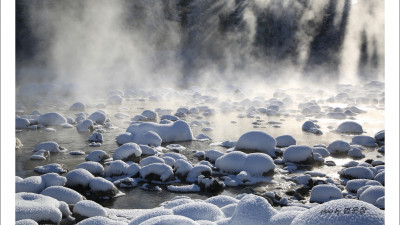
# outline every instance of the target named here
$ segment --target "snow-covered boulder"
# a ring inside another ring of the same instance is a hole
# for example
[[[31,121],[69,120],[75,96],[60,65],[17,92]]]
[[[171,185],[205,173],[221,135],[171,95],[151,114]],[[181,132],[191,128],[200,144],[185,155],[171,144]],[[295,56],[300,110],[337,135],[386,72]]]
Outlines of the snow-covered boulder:
[[[244,153],[239,151],[235,151],[224,155],[218,158],[215,163],[216,167],[225,172],[232,173],[238,173],[243,170],[245,161],[247,157],[248,156]]]
[[[337,127],[336,132],[343,133],[348,133],[359,134],[363,133],[363,129],[361,125],[359,123],[352,121],[346,121],[342,123]]]
[[[128,224],[122,221],[113,220],[105,217],[99,216],[94,216],[96,217],[91,217],[83,220],[80,222],[76,224],[79,225],[126,225]]]
[[[173,165],[174,171],[176,176],[182,178],[186,178],[186,177],[193,167],[188,161],[181,159],[179,159],[175,161]]]
[[[380,185],[380,183],[376,181],[368,179],[352,179],[354,180],[349,180],[346,184],[346,190],[353,193],[357,193],[358,189],[359,189],[364,186],[369,185]]]
[[[56,126],[61,125],[67,123],[67,119],[63,116],[60,114],[55,112],[51,112],[51,113],[42,114],[36,119],[37,123],[46,126]]]
[[[82,195],[77,192],[76,191],[69,188],[64,187],[60,186],[50,186],[52,187],[48,187],[41,192],[42,195],[45,195],[51,197],[60,201],[63,201],[67,203],[68,204],[76,204],[76,203],[85,199]]]
[[[139,147],[140,147],[142,151],[142,155],[147,155],[152,156],[157,154],[159,152],[156,149],[147,145],[139,145]]]
[[[150,210],[150,211],[139,216],[134,218],[134,219],[129,222],[129,225],[138,225],[145,221],[155,217],[157,217],[165,215],[173,215],[173,214],[172,210],[168,209],[152,209],[154,210]]]
[[[379,208],[381,209],[385,209],[385,196],[381,196],[383,197],[379,197],[376,201],[374,205]]]
[[[76,102],[72,104],[69,108],[69,110],[74,111],[79,111],[81,112],[85,110],[86,106],[84,103],[80,102]]]
[[[75,169],[66,174],[67,181],[66,186],[74,188],[75,187],[79,187],[79,186],[84,188],[88,186],[91,179],[95,178],[94,177],[90,172],[84,169],[80,168],[79,169]]]
[[[28,119],[24,118],[16,118],[16,122],[15,120],[16,127],[15,128],[17,129],[21,129],[28,128],[30,124],[30,121]]]
[[[141,177],[146,179],[153,180],[159,180],[163,182],[165,182],[172,179],[174,175],[173,172],[172,168],[168,165],[161,163],[154,163],[143,167],[140,169],[140,173]]]
[[[82,200],[75,204],[73,208],[73,215],[78,221],[91,217],[107,217],[108,215],[107,211],[99,204],[91,200]]]
[[[317,153],[321,155],[322,157],[326,157],[330,156],[330,152],[324,147],[315,147],[312,149],[313,153]]]
[[[385,172],[384,170],[380,172],[375,175],[374,180],[375,180],[379,182],[383,185],[385,185]]]
[[[121,160],[115,160],[110,163],[106,169],[104,175],[106,176],[104,177],[109,177],[125,175],[127,171],[126,171],[129,166],[128,164]]]
[[[296,146],[290,146],[284,151],[283,156],[283,161],[285,162],[300,163],[308,164],[312,163],[312,154],[313,152],[311,147],[303,145],[298,145]]]
[[[343,198],[341,191],[339,188],[333,185],[329,184],[322,184],[320,185],[314,186],[311,191],[310,199],[310,203],[314,202],[321,203],[327,202],[332,200],[339,199]]]
[[[158,116],[157,113],[151,110],[144,110],[141,115],[146,117],[147,119],[147,121],[156,121]]]
[[[350,144],[344,141],[340,140],[336,140],[329,144],[327,148],[330,153],[333,154],[347,154],[351,147]]]
[[[385,196],[385,187],[381,186],[371,186],[365,189],[361,194],[359,198],[362,201],[368,202],[369,203],[375,205],[378,198]]]
[[[374,174],[371,170],[366,167],[360,166],[356,166],[354,167],[346,168],[339,171],[339,174],[344,177],[348,179],[374,179]]]
[[[217,221],[221,219],[225,218],[224,213],[215,205],[209,203],[203,202],[193,202],[195,203],[190,203],[178,206],[173,208],[172,210],[174,214],[175,215],[179,215],[184,216],[193,220],[200,220]]]
[[[190,141],[194,139],[192,132],[189,125],[184,121],[179,120],[173,123],[167,124],[159,124],[151,122],[146,122],[138,124],[134,124],[128,127],[126,131],[135,135],[142,135],[149,131],[152,131],[158,134],[161,139],[163,143],[183,141]]]
[[[101,162],[106,160],[110,158],[110,157],[105,151],[101,150],[96,150],[92,151],[89,155],[85,157],[85,160],[88,161]]]
[[[78,132],[91,132],[89,131],[93,130],[93,124],[94,124],[92,120],[88,119],[87,119],[85,120],[84,120],[80,123],[77,125],[77,128]]]
[[[39,224],[35,221],[31,219],[21,219],[23,220],[19,220],[15,222],[15,225],[37,225]]]
[[[131,161],[138,162],[142,153],[142,151],[139,145],[135,143],[127,143],[122,145],[114,151],[113,155],[113,159],[116,160]]]
[[[48,151],[51,152],[55,152],[53,153],[60,152],[65,152],[66,150],[66,149],[59,146],[56,142],[49,141],[47,142],[43,142],[35,146],[34,150],[35,152],[43,149]]]
[[[354,147],[349,150],[347,155],[352,157],[359,158],[364,158],[365,156],[362,152],[361,148],[357,147]]]
[[[188,174],[187,173],[186,181],[189,182],[193,182],[197,181],[198,176],[203,175],[207,176],[211,176],[212,170],[211,168],[205,165],[197,165],[190,169],[190,170]]]
[[[47,159],[50,155],[50,152],[48,150],[42,149],[40,150],[39,150],[35,152],[34,153],[30,158],[32,160],[46,160],[46,157]]]
[[[192,225],[200,225],[193,220],[187,217],[178,215],[162,215],[160,216],[154,217],[147,220],[139,224],[142,225],[175,225],[179,224]]]
[[[236,204],[240,201],[232,197],[224,195],[218,195],[220,196],[216,196],[208,198],[205,202],[213,204],[221,208],[227,205],[232,204]]]
[[[205,150],[204,153],[204,159],[209,161],[213,163],[220,157],[224,155],[225,154],[219,151],[215,150],[210,149],[212,150]]]
[[[251,131],[242,135],[238,140],[235,147],[238,150],[253,150],[262,152],[266,153],[272,157],[275,157],[275,148],[277,143],[275,139],[270,135],[264,132],[260,131]]]
[[[385,130],[380,130],[382,131],[377,132],[374,136],[375,141],[380,144],[384,144],[385,140]]]
[[[97,112],[92,113],[87,119],[92,121],[98,124],[104,124],[107,118],[106,114],[104,112],[100,111],[95,111]]]
[[[94,132],[88,139],[89,142],[103,142],[103,136],[102,134],[98,132]]]
[[[48,173],[41,176],[43,181],[44,181],[45,185],[45,187],[56,186],[64,186],[66,184],[67,180],[64,176],[60,176],[59,174],[55,173]]]
[[[16,193],[21,192],[27,192],[40,193],[41,191],[45,189],[46,185],[41,176],[33,176],[23,179],[16,179],[15,187],[16,189]]]
[[[157,156],[150,156],[145,158],[140,161],[140,165],[141,167],[149,165],[155,163],[165,163],[165,161],[161,158]]]
[[[101,199],[109,199],[110,197],[114,197],[118,193],[118,189],[115,187],[113,183],[101,177],[95,177],[89,181],[89,184],[91,195]]]
[[[98,162],[94,162],[91,161],[87,162],[83,162],[77,165],[76,168],[76,169],[81,168],[86,170],[93,174],[95,176],[103,176],[104,171],[104,167]]]
[[[272,217],[278,213],[269,203],[265,198],[251,194],[247,194],[238,203],[234,212],[228,224],[234,225],[253,224],[266,224]]]
[[[296,141],[294,137],[290,135],[280,135],[282,136],[278,136],[276,139],[277,144],[275,145],[278,147],[287,147],[292,145],[296,145]]]
[[[18,220],[27,219],[31,219],[37,222],[44,223],[53,223],[58,224],[61,220],[63,216],[67,216],[71,215],[68,206],[65,202],[61,202],[51,197],[39,194],[22,192],[15,194],[15,219]]]
[[[133,142],[142,145],[149,145],[157,147],[161,145],[162,141],[161,137],[156,133],[152,131],[150,131],[140,134],[135,134],[127,132],[126,132],[122,134],[118,135],[116,140],[119,145],[122,145],[126,143]]]
[[[112,95],[108,97],[108,104],[113,105],[121,105],[123,101],[123,100],[121,96],[117,94],[113,95]]]
[[[314,207],[300,214],[292,221],[291,225],[306,225],[335,224],[357,225],[362,224],[375,224],[384,225],[385,220],[383,211],[368,203],[362,201],[350,199],[341,199],[337,200],[333,200],[320,205]]]
[[[360,145],[368,147],[374,147],[379,146],[375,143],[375,139],[373,137],[367,136],[354,136],[352,139],[352,140],[351,144],[356,145]]]
[[[321,135],[324,133],[319,129],[320,127],[318,125],[311,121],[307,121],[303,123],[302,128],[303,131],[319,135]]]
[[[42,166],[38,166],[34,168],[34,171],[42,174],[49,173],[58,173],[60,174],[69,172],[65,165],[56,163],[51,163],[53,164],[49,164]]]

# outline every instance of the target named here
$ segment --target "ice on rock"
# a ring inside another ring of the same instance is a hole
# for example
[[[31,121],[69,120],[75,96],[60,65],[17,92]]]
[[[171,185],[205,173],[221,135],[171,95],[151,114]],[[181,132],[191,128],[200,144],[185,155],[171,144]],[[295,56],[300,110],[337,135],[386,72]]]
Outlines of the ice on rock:
[[[153,174],[159,176],[155,179],[158,179],[162,181],[163,182],[167,181],[173,178],[174,175],[173,172],[172,168],[168,165],[161,163],[154,163],[149,165],[148,165],[141,168],[140,170],[140,174],[142,178],[149,179],[149,175]]]
[[[171,185],[167,186],[167,190],[173,192],[185,192],[183,193],[192,192],[197,192],[201,191],[201,187],[195,184],[190,184],[192,185],[183,185],[177,186]]]
[[[307,121],[303,123],[302,128],[303,131],[313,133],[318,135],[322,135],[322,131],[320,130],[318,125],[311,121]]]
[[[37,123],[46,126],[56,126],[61,125],[67,123],[67,119],[63,116],[60,114],[55,112],[51,112],[51,113],[42,114],[36,119]]]
[[[340,199],[338,200],[333,200],[320,205],[314,207],[302,213],[295,217],[291,224],[294,225],[314,225],[327,224],[333,225],[339,224],[353,225],[366,224],[384,224],[384,215],[383,211],[372,205],[368,203],[357,200],[349,199]]]
[[[93,174],[95,176],[103,176],[104,172],[104,167],[98,162],[94,162],[91,161],[87,162],[83,162],[77,165],[76,168],[76,169],[81,168],[86,170]]]
[[[343,153],[347,154],[351,147],[350,144],[344,141],[340,140],[336,140],[329,144],[327,148],[330,153],[333,154],[343,154]]]
[[[101,162],[106,160],[110,158],[110,157],[105,151],[101,150],[95,150],[93,151],[87,156],[85,158],[86,161]]]
[[[140,166],[142,167],[155,163],[165,163],[165,161],[161,158],[157,156],[150,156],[145,158],[140,161]]]
[[[69,110],[74,111],[79,111],[81,112],[85,110],[86,106],[84,103],[80,102],[76,102],[72,104],[69,108]]]
[[[64,187],[60,186],[50,186],[52,187],[48,187],[41,192],[42,195],[48,196],[58,200],[66,202],[68,204],[75,204],[80,201],[85,199],[82,195],[77,192],[76,191],[69,188]]]
[[[354,167],[346,168],[339,171],[339,174],[344,177],[350,179],[368,179],[372,180],[374,178],[374,174],[371,170],[366,167],[360,166],[356,166]]]
[[[134,124],[127,128],[126,132],[132,133],[136,136],[141,135],[149,131],[152,131],[158,134],[161,139],[163,143],[173,142],[186,141],[190,141],[194,139],[192,132],[189,125],[184,121],[179,120],[173,123],[167,124],[159,124],[151,122],[146,122],[138,124]]]
[[[80,221],[82,222],[77,223],[77,225],[126,225],[128,224],[122,221],[118,221],[110,219],[105,217],[100,216],[96,216]]]
[[[154,217],[143,222],[139,225],[175,225],[179,224],[192,225],[197,225],[199,224],[189,218],[184,216],[174,215],[164,215],[160,216]]]
[[[277,143],[275,139],[270,135],[262,131],[251,131],[242,135],[238,140],[235,147],[238,150],[254,150],[262,152],[267,154],[273,157],[275,157],[275,148]]]
[[[139,216],[129,222],[129,225],[138,225],[145,221],[155,217],[166,215],[173,215],[173,214],[172,210],[168,209],[152,209],[154,210],[150,210],[150,211]]]
[[[367,136],[354,136],[352,139],[352,140],[351,144],[360,145],[370,147],[374,147],[379,146],[375,143],[375,139],[373,137]]]
[[[303,145],[299,145],[295,146],[290,146],[284,151],[283,156],[283,161],[286,162],[299,163],[303,163],[310,164],[310,160],[312,160],[312,151],[311,147]]]
[[[19,220],[15,222],[15,225],[37,225],[39,224],[35,221],[31,219],[21,219],[23,220]]]
[[[212,172],[212,169],[209,167],[205,165],[197,165],[193,167],[189,172],[186,179],[187,182],[193,182],[197,181],[198,176],[203,175],[205,175],[210,176]]]
[[[330,152],[324,147],[315,147],[312,149],[313,153],[317,153],[321,155],[322,157],[326,157],[330,156]]]
[[[238,203],[234,212],[228,224],[234,225],[253,224],[266,224],[272,217],[278,213],[269,203],[265,198],[251,194],[247,194]]]
[[[46,187],[55,186],[63,186],[65,185],[67,181],[66,177],[60,175],[56,173],[48,173],[41,176],[43,181],[44,181]]]
[[[220,196],[215,196],[207,199],[205,202],[213,204],[221,208],[228,205],[232,204],[236,204],[240,201],[232,197],[223,195],[218,195]]]
[[[359,123],[352,121],[346,121],[342,123],[341,123],[336,130],[337,132],[342,133],[348,133],[359,134],[363,133],[363,129],[361,125]]]
[[[34,171],[40,173],[44,174],[47,173],[57,173],[61,174],[63,173],[67,173],[68,171],[65,166],[66,165],[55,163],[51,163],[53,164],[49,164],[42,166],[38,166],[34,168]]]
[[[87,119],[92,121],[98,124],[104,124],[107,118],[106,114],[104,112],[100,111],[95,111],[97,112],[92,113]]]
[[[378,198],[385,196],[385,187],[381,186],[371,186],[367,188],[363,191],[359,197],[360,200],[363,201],[367,202],[371,204],[375,205]]]
[[[204,159],[214,163],[218,158],[224,155],[225,154],[221,152],[216,150],[205,150],[204,153],[205,153],[204,155]]]
[[[16,186],[16,193],[23,192],[28,192],[39,193],[43,190],[44,190],[46,186],[41,176],[32,176],[21,180],[22,179],[16,179],[15,188]]]
[[[200,220],[217,221],[225,218],[224,214],[216,205],[204,202],[195,202],[191,203],[188,203],[183,205],[177,206],[172,209],[175,216],[176,215],[184,216],[193,220]]]
[[[15,128],[17,129],[21,129],[28,128],[30,124],[30,121],[28,119],[24,118],[16,118],[16,122],[15,120],[16,127]]]
[[[321,203],[327,202],[329,201],[343,198],[341,191],[339,188],[331,184],[322,184],[320,185],[314,186],[311,191],[310,199],[310,203],[314,202]]]
[[[98,132],[94,132],[88,139],[89,142],[103,142],[103,136],[102,134]]]
[[[37,222],[49,222],[57,224],[61,221],[63,215],[68,217],[71,213],[65,203],[44,195],[32,193],[21,192],[15,194],[15,219],[18,220],[27,219],[31,219]]]
[[[97,217],[95,216],[107,217],[108,215],[107,211],[99,204],[93,201],[89,200],[84,200],[77,202],[73,208],[74,215],[75,214],[79,214],[80,216],[87,217]]]
[[[66,174],[67,181],[66,186],[69,187],[78,187],[76,186],[86,187],[89,185],[90,179],[91,181],[94,177],[90,172],[84,169],[80,168],[76,169],[75,169]]]
[[[114,160],[116,161],[112,161],[106,169],[104,175],[107,177],[119,176],[124,175],[127,173],[127,169],[129,166],[128,164],[121,160]]]
[[[296,141],[293,136],[289,135],[281,135],[283,136],[278,136],[276,139],[277,144],[275,145],[278,147],[287,147],[292,145],[296,145]]]
[[[78,132],[90,132],[93,128],[93,124],[94,124],[92,120],[88,119],[84,120],[80,123],[77,126],[77,128]]]
[[[42,149],[37,151],[29,158],[32,160],[46,160],[46,157],[47,159],[50,155],[50,152],[48,150]]]
[[[375,175],[374,180],[375,180],[379,182],[383,185],[385,185],[385,172],[384,170],[380,172]]]
[[[43,142],[35,146],[34,150],[35,152],[43,149],[48,151],[51,152],[63,152],[67,150],[59,146],[56,142],[49,141],[47,142]]]

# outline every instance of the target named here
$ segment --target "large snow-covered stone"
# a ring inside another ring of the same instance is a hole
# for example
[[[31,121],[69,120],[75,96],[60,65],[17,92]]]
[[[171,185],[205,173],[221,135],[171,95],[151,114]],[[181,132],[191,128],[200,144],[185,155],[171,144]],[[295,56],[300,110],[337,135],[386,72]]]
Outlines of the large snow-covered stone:
[[[76,191],[69,188],[64,187],[60,186],[52,186],[45,189],[40,193],[43,195],[45,195],[51,197],[60,201],[63,201],[67,203],[68,204],[75,204],[80,201],[85,199],[82,195],[77,192]]]
[[[67,181],[66,186],[69,187],[78,187],[76,186],[87,187],[89,184],[90,180],[94,178],[94,176],[88,171],[84,169],[80,168],[79,169],[75,169],[66,174]]]
[[[54,112],[50,112],[52,113],[48,113],[40,115],[37,119],[38,124],[41,124],[45,126],[56,126],[61,125],[67,123],[67,119],[63,116],[61,114]]]
[[[51,163],[53,164],[49,164],[42,166],[38,166],[34,168],[34,171],[42,174],[49,173],[58,173],[60,174],[68,172],[68,171],[65,166],[66,165],[55,163]]]
[[[312,152],[313,152],[311,147],[303,145],[299,145],[295,146],[290,146],[284,151],[283,156],[283,160],[284,162],[303,163],[309,163],[308,161],[312,159]]]
[[[372,179],[374,178],[374,174],[371,170],[366,167],[360,166],[356,166],[354,167],[346,168],[339,171],[339,174],[344,177],[350,179]]]
[[[320,185],[314,186],[311,191],[310,200],[311,204],[313,202],[322,203],[327,202],[329,201],[343,198],[341,191],[339,188],[333,185],[329,184],[322,184]]]
[[[98,111],[93,113],[87,118],[87,119],[97,123],[98,124],[104,124],[107,118],[106,114],[100,111]]]
[[[336,140],[329,144],[327,148],[330,152],[332,154],[347,154],[351,147],[350,148],[350,144],[344,141],[340,140]]]
[[[95,176],[103,176],[104,171],[104,167],[98,162],[94,162],[91,161],[87,162],[83,162],[77,165],[76,168],[76,169],[81,168],[86,170],[93,174]]]
[[[129,222],[129,225],[138,225],[145,221],[155,217],[166,215],[173,215],[173,214],[172,210],[168,209],[153,209],[148,212],[141,215],[135,218]]]
[[[303,131],[316,134],[318,135],[322,135],[323,132],[320,130],[318,125],[311,121],[307,121],[303,123],[302,128]]]
[[[128,164],[121,160],[115,160],[110,163],[106,169],[104,174],[105,174],[106,177],[118,176],[125,175],[129,166]]]
[[[188,182],[193,182],[197,181],[198,176],[202,175],[206,175],[210,176],[212,172],[211,168],[205,165],[197,165],[192,168],[191,169],[188,174],[186,180]]]
[[[296,141],[293,136],[289,135],[280,135],[282,136],[278,136],[276,139],[277,144],[275,145],[278,147],[287,147],[292,145],[296,145]]]
[[[359,134],[363,133],[363,129],[361,125],[359,123],[352,121],[346,121],[342,123],[341,123],[336,130],[337,132],[342,133],[350,133]]]
[[[66,151],[66,149],[59,146],[56,142],[50,141],[46,142],[43,142],[35,146],[34,150],[35,152],[43,149],[48,151],[51,152],[62,152]]]
[[[159,176],[159,179],[164,182],[169,180],[169,179],[173,178],[173,172],[172,168],[168,165],[161,163],[154,163],[149,165],[148,165],[141,168],[140,173],[141,177],[146,178],[147,178],[148,175],[153,174]]]
[[[39,193],[43,190],[44,190],[46,186],[44,181],[43,181],[41,176],[33,176],[23,179],[16,179],[15,187],[16,189],[16,193],[21,192],[28,192]]]
[[[82,222],[77,223],[77,225],[126,225],[128,224],[122,221],[113,220],[105,217],[99,216],[94,216],[96,217],[91,217],[81,221]]]
[[[99,216],[106,217],[108,214],[106,210],[99,204],[93,201],[89,200],[83,200],[77,203],[76,203],[73,209],[73,212],[78,214],[82,216],[88,217],[92,217]]]
[[[44,181],[46,187],[55,186],[63,186],[65,185],[67,181],[66,177],[60,175],[56,173],[48,173],[41,176],[43,181]]]
[[[160,216],[154,217],[143,222],[139,225],[175,225],[179,224],[192,225],[199,225],[195,221],[187,217],[178,215],[164,215]]]
[[[361,136],[354,136],[352,139],[352,140],[351,144],[358,145],[360,145],[368,147],[374,147],[379,146],[375,143],[375,139],[373,137],[367,136],[363,136],[359,135]]]
[[[69,110],[74,111],[81,111],[81,112],[85,110],[86,106],[84,103],[80,102],[76,102],[72,104],[69,108]]]
[[[16,127],[15,128],[17,129],[21,129],[28,128],[30,124],[30,121],[28,119],[24,118],[16,118],[16,122],[15,120]]]
[[[323,224],[328,225],[338,225],[343,224],[350,225],[369,224],[384,225],[385,220],[383,211],[372,205],[368,203],[362,201],[350,199],[340,199],[338,200],[333,200],[320,205],[314,207],[300,214],[292,221],[291,225],[318,225]]]
[[[359,198],[362,201],[368,202],[369,203],[375,205],[378,198],[385,196],[385,187],[381,186],[371,186],[362,192]]]
[[[260,131],[251,131],[242,135],[238,140],[235,147],[238,150],[253,150],[263,152],[273,157],[275,157],[275,148],[277,143],[275,139],[270,135],[264,132]]]
[[[151,122],[146,122],[132,125],[128,127],[126,131],[135,135],[142,135],[149,131],[152,131],[158,134],[161,139],[163,143],[173,142],[186,141],[190,141],[194,139],[192,132],[189,125],[184,121],[180,120],[169,124],[159,124]]]
[[[101,162],[105,160],[110,158],[110,157],[105,151],[101,150],[96,150],[92,151],[89,155],[85,157],[85,160],[88,161]]]
[[[135,143],[126,143],[121,146],[114,151],[113,158],[115,160],[125,160],[125,161],[129,160],[134,161],[139,161],[136,159],[141,156],[142,152],[142,151],[139,145]]]
[[[200,220],[217,221],[221,219],[225,218],[224,214],[216,205],[204,202],[193,202],[195,203],[190,203],[175,207],[172,209],[174,214],[184,216],[193,220]]]

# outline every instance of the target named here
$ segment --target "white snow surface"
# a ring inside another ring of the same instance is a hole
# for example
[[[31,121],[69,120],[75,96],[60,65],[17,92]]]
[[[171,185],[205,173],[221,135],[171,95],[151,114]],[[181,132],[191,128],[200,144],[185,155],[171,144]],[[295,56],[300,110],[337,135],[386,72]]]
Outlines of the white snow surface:
[[[338,153],[348,153],[348,152],[350,149],[351,148],[349,143],[346,142],[341,140],[336,140],[329,144],[327,148],[330,152],[331,154]]]
[[[77,225],[126,225],[128,224],[122,221],[118,221],[110,219],[105,217],[100,216],[96,216],[80,221],[82,222],[77,223]]]
[[[362,192],[359,198],[362,201],[368,202],[369,203],[375,205],[378,198],[385,196],[385,187],[381,186],[371,186]]]
[[[224,195],[219,195],[217,196],[211,197],[206,200],[205,201],[205,202],[213,204],[221,208],[228,205],[232,204],[236,204],[240,201],[232,197]]]
[[[337,132],[342,133],[351,133],[358,134],[363,133],[363,129],[361,125],[359,123],[352,121],[346,121],[342,123],[341,123],[336,130]]]
[[[380,184],[376,181],[368,179],[352,179],[354,180],[349,180],[346,184],[346,190],[350,192],[357,193],[358,189],[364,186],[369,185],[378,185]]]
[[[16,179],[15,188],[16,193],[21,192],[27,192],[40,193],[41,191],[45,189],[46,185],[41,176],[31,176],[24,179]]]
[[[210,160],[208,161],[214,162],[220,157],[224,155],[224,153],[220,152],[221,151],[210,149],[212,150],[205,150],[204,153],[204,159],[206,160]]]
[[[99,162],[95,162],[89,161],[87,162],[83,162],[77,165],[76,168],[76,169],[80,168],[84,169],[88,171],[94,175],[98,175],[103,176],[104,172],[104,168]]]
[[[224,213],[216,205],[204,202],[194,202],[192,203],[188,203],[183,205],[177,206],[172,209],[174,214],[175,215],[179,215],[184,216],[193,220],[200,220],[217,221],[222,219],[225,218]]]
[[[314,186],[311,191],[310,198],[310,202],[324,203],[329,201],[343,198],[341,191],[339,188],[331,184],[322,184],[320,185]]]
[[[21,129],[28,128],[30,124],[30,121],[28,119],[24,118],[16,118],[16,122],[15,120],[16,127],[15,128],[17,129]]]
[[[161,158],[157,156],[150,156],[145,158],[140,161],[140,166],[142,167],[155,163],[165,163],[165,161]]]
[[[23,220],[19,220],[15,222],[15,225],[37,225],[39,224],[35,221],[31,219],[21,219]]]
[[[44,195],[31,193],[22,192],[15,194],[15,215],[16,220],[29,219],[35,220],[36,222],[43,221],[50,221],[54,223],[59,223],[61,220],[63,215],[67,216],[71,214],[67,206],[65,209],[65,203],[59,201],[53,198]]]
[[[182,159],[177,159],[173,165],[175,170],[176,170],[175,173],[177,175],[186,176],[193,167],[188,161]]]
[[[114,160],[116,161],[112,161],[105,170],[105,171],[104,175],[107,177],[118,176],[127,174],[127,169],[129,166],[128,164],[121,160]]]
[[[276,146],[279,147],[287,147],[292,145],[296,145],[296,141],[294,137],[290,135],[283,135],[276,137],[276,142],[277,142]]]
[[[54,112],[50,112],[52,113],[46,113],[39,116],[36,120],[39,123],[37,124],[41,124],[45,126],[56,126],[61,125],[67,123],[67,119],[63,116],[61,114]]]
[[[163,143],[173,142],[186,141],[190,141],[195,139],[193,135],[189,125],[184,121],[179,120],[169,124],[159,124],[151,122],[147,122],[136,124],[134,124],[127,128],[126,132],[132,133],[136,136],[141,135],[149,131],[152,131],[158,134],[161,139]]]
[[[330,156],[330,152],[324,147],[315,147],[312,149],[313,153],[317,153],[321,155],[322,157],[326,157]]]
[[[354,167],[346,168],[341,170],[339,173],[343,176],[348,176],[354,179],[372,179],[374,178],[374,174],[371,170],[366,167],[360,166],[356,166]]]
[[[89,186],[92,191],[107,191],[112,190],[115,188],[116,188],[113,183],[101,177],[95,177],[89,181]]]
[[[283,161],[286,162],[293,162],[293,163],[305,161],[312,156],[312,148],[308,146],[304,145],[298,145],[294,146],[290,146],[287,148],[286,149],[283,154]]]
[[[270,135],[262,131],[251,131],[243,134],[238,140],[235,147],[238,150],[254,150],[262,152],[267,154],[273,157],[275,157],[275,148],[277,143],[275,139]]]
[[[181,186],[171,185],[167,186],[167,190],[174,192],[184,192],[182,193],[189,192],[199,192],[201,190],[199,186],[195,184],[190,184],[192,185],[179,185]]]
[[[114,151],[113,155],[113,159],[116,160],[123,160],[127,158],[132,155],[134,155],[137,157],[139,157],[142,153],[142,151],[139,145],[135,143],[127,143],[122,145]]]
[[[147,145],[144,145],[140,144],[139,146],[142,151],[142,154],[145,155],[155,155],[159,152],[157,150]]]
[[[100,162],[105,160],[106,159],[110,158],[110,157],[105,151],[101,150],[94,150],[85,157],[85,160],[88,161]]]
[[[384,170],[380,172],[375,175],[374,180],[375,180],[379,182],[383,185],[385,184],[385,170]]]
[[[139,225],[175,225],[179,224],[192,225],[197,225],[199,224],[189,218],[184,216],[174,215],[161,215],[163,216],[158,216],[145,221]]]
[[[106,217],[108,214],[106,210],[99,204],[91,200],[82,200],[75,204],[75,205],[72,212],[77,213],[83,216],[90,217],[101,216]]]
[[[95,111],[97,112],[92,113],[87,119],[92,121],[98,124],[104,124],[107,118],[106,114],[104,112],[100,111]]]
[[[67,150],[62,148],[55,142],[51,141],[46,141],[48,142],[43,142],[35,146],[34,150],[35,152],[43,149],[48,151],[51,152],[63,152]]]
[[[68,204],[75,204],[80,201],[85,199],[84,198],[80,193],[79,193],[72,189],[60,186],[50,186],[52,187],[48,187],[41,192],[42,195],[45,195],[51,197],[60,201],[63,201],[67,203]]]
[[[204,165],[197,165],[192,168],[191,169],[188,174],[186,180],[188,182],[193,182],[197,181],[198,176],[202,175],[202,173],[207,172],[210,174],[212,173],[212,169],[208,166]]]
[[[343,224],[350,225],[369,224],[384,225],[384,215],[383,211],[368,203],[357,200],[349,199],[340,199],[338,200],[333,200],[320,205],[314,207],[300,214],[293,219],[291,225],[318,225],[322,224],[327,225],[336,225]]]
[[[77,125],[77,128],[78,132],[90,132],[93,125],[94,124],[92,120],[88,119],[87,119],[83,121]]]
[[[168,209],[156,208],[157,209],[150,210],[150,211],[139,216],[135,218],[129,222],[129,225],[138,225],[145,221],[155,217],[166,215],[173,215],[173,214],[172,210]]]
[[[49,164],[42,166],[38,166],[34,168],[34,171],[40,173],[44,174],[47,173],[58,173],[63,174],[61,173],[66,173],[67,171],[63,166],[57,163],[51,163],[53,164]]]

